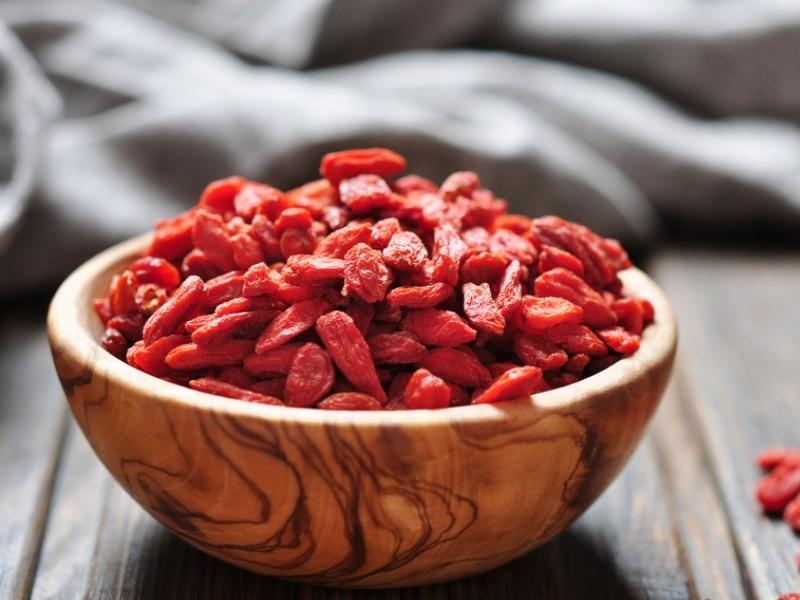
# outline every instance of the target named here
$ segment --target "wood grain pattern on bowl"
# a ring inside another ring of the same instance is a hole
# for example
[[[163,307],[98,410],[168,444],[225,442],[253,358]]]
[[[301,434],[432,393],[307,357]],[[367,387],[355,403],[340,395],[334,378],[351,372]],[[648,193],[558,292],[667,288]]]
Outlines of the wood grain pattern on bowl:
[[[142,250],[148,238],[143,235],[108,250],[86,263],[65,281],[52,302],[47,324],[55,365],[74,416],[101,461],[138,503],[183,540],[220,559],[260,573],[326,585],[357,587],[406,586],[446,580],[489,569],[537,547],[562,530],[597,498],[628,460],[659,401],[670,373],[676,344],[676,328],[670,307],[655,283],[635,268],[620,274],[629,292],[649,299],[656,308],[656,322],[645,331],[641,350],[602,372],[570,386],[513,402],[429,411],[371,412],[338,412],[256,405],[205,394],[151,377],[106,353],[97,343],[102,328],[91,310],[91,299],[103,293],[111,276]]]

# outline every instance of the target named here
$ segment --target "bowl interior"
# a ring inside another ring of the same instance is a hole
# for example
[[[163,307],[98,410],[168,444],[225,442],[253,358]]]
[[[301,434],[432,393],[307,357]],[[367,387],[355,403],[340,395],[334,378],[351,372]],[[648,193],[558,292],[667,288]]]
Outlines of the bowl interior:
[[[276,407],[244,402],[204,393],[156,378],[132,367],[104,351],[98,343],[104,329],[91,307],[92,299],[105,295],[111,279],[142,252],[150,238],[150,234],[144,234],[110,248],[87,262],[72,274],[61,287],[53,300],[48,318],[50,332],[68,344],[71,350],[91,359],[111,378],[133,388],[145,389],[167,402],[190,403],[201,409],[260,416],[266,419],[324,423],[343,422],[384,426],[396,423],[413,423],[417,425],[457,421],[492,420],[506,419],[521,411],[562,409],[589,401],[594,395],[614,387],[624,387],[661,362],[675,350],[676,330],[673,312],[663,293],[649,277],[634,267],[619,273],[628,294],[645,298],[654,305],[656,321],[644,330],[640,350],[598,373],[570,385],[514,401],[431,410],[383,411],[327,411],[289,407]]]

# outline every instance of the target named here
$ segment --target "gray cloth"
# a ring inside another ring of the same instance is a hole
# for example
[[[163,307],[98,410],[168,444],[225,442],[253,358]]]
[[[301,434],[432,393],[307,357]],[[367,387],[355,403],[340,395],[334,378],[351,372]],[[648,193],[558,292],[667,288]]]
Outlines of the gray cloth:
[[[66,0],[47,2],[22,0],[0,2],[0,90],[0,297],[14,295],[54,283],[91,254],[116,241],[149,229],[153,221],[191,206],[205,182],[234,172],[286,188],[314,177],[322,152],[370,144],[394,148],[408,156],[411,170],[439,180],[455,169],[473,169],[517,211],[533,214],[556,213],[579,221],[630,244],[655,244],[666,224],[719,233],[800,231],[800,132],[792,120],[800,114],[800,80],[794,72],[800,52],[800,9],[786,3],[622,1],[603,3],[602,11],[590,0],[451,1],[305,0],[263,2],[252,0],[128,0],[128,5]]]

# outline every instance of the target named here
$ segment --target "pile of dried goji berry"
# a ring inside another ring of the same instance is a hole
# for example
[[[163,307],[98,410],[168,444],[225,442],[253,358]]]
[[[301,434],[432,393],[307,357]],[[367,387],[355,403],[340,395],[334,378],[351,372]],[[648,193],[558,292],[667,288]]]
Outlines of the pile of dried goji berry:
[[[108,297],[96,300],[95,308],[106,327],[102,347],[147,373],[209,393],[260,403],[329,409],[401,409],[436,408],[513,399],[574,382],[637,350],[644,326],[653,320],[653,308],[646,300],[624,297],[617,272],[632,265],[618,242],[602,238],[583,226],[555,217],[531,218],[506,213],[506,203],[482,187],[473,172],[454,172],[439,186],[418,175],[390,179],[405,169],[406,159],[390,150],[375,148],[331,153],[322,158],[322,178],[287,192],[236,176],[209,184],[195,208],[159,224],[147,253],[112,280]]]
[[[782,514],[784,520],[790,524],[796,532],[800,533],[800,448],[777,448],[764,451],[759,455],[757,460],[759,465],[766,473],[757,485],[756,492],[756,498],[766,513],[771,514]],[[795,561],[800,569],[800,554],[798,554]]]

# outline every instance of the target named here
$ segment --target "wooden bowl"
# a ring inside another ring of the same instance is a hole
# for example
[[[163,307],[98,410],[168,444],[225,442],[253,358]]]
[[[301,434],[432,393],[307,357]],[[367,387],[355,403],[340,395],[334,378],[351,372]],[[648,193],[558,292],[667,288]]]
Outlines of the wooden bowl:
[[[102,329],[91,307],[91,299],[104,294],[110,278],[144,248],[149,236],[141,236],[109,249],[84,264],[63,283],[49,308],[48,327],[55,365],[74,416],[101,461],[136,501],[166,527],[200,550],[246,569],[293,580],[345,587],[411,586],[461,577],[498,566],[546,542],[579,516],[606,488],[633,452],[669,378],[676,344],[676,328],[672,312],[660,289],[636,268],[620,274],[628,291],[653,302],[657,321],[645,330],[639,352],[580,382],[518,401],[444,409],[389,412],[340,412],[258,405],[205,394],[151,377],[106,353],[97,343]]]

